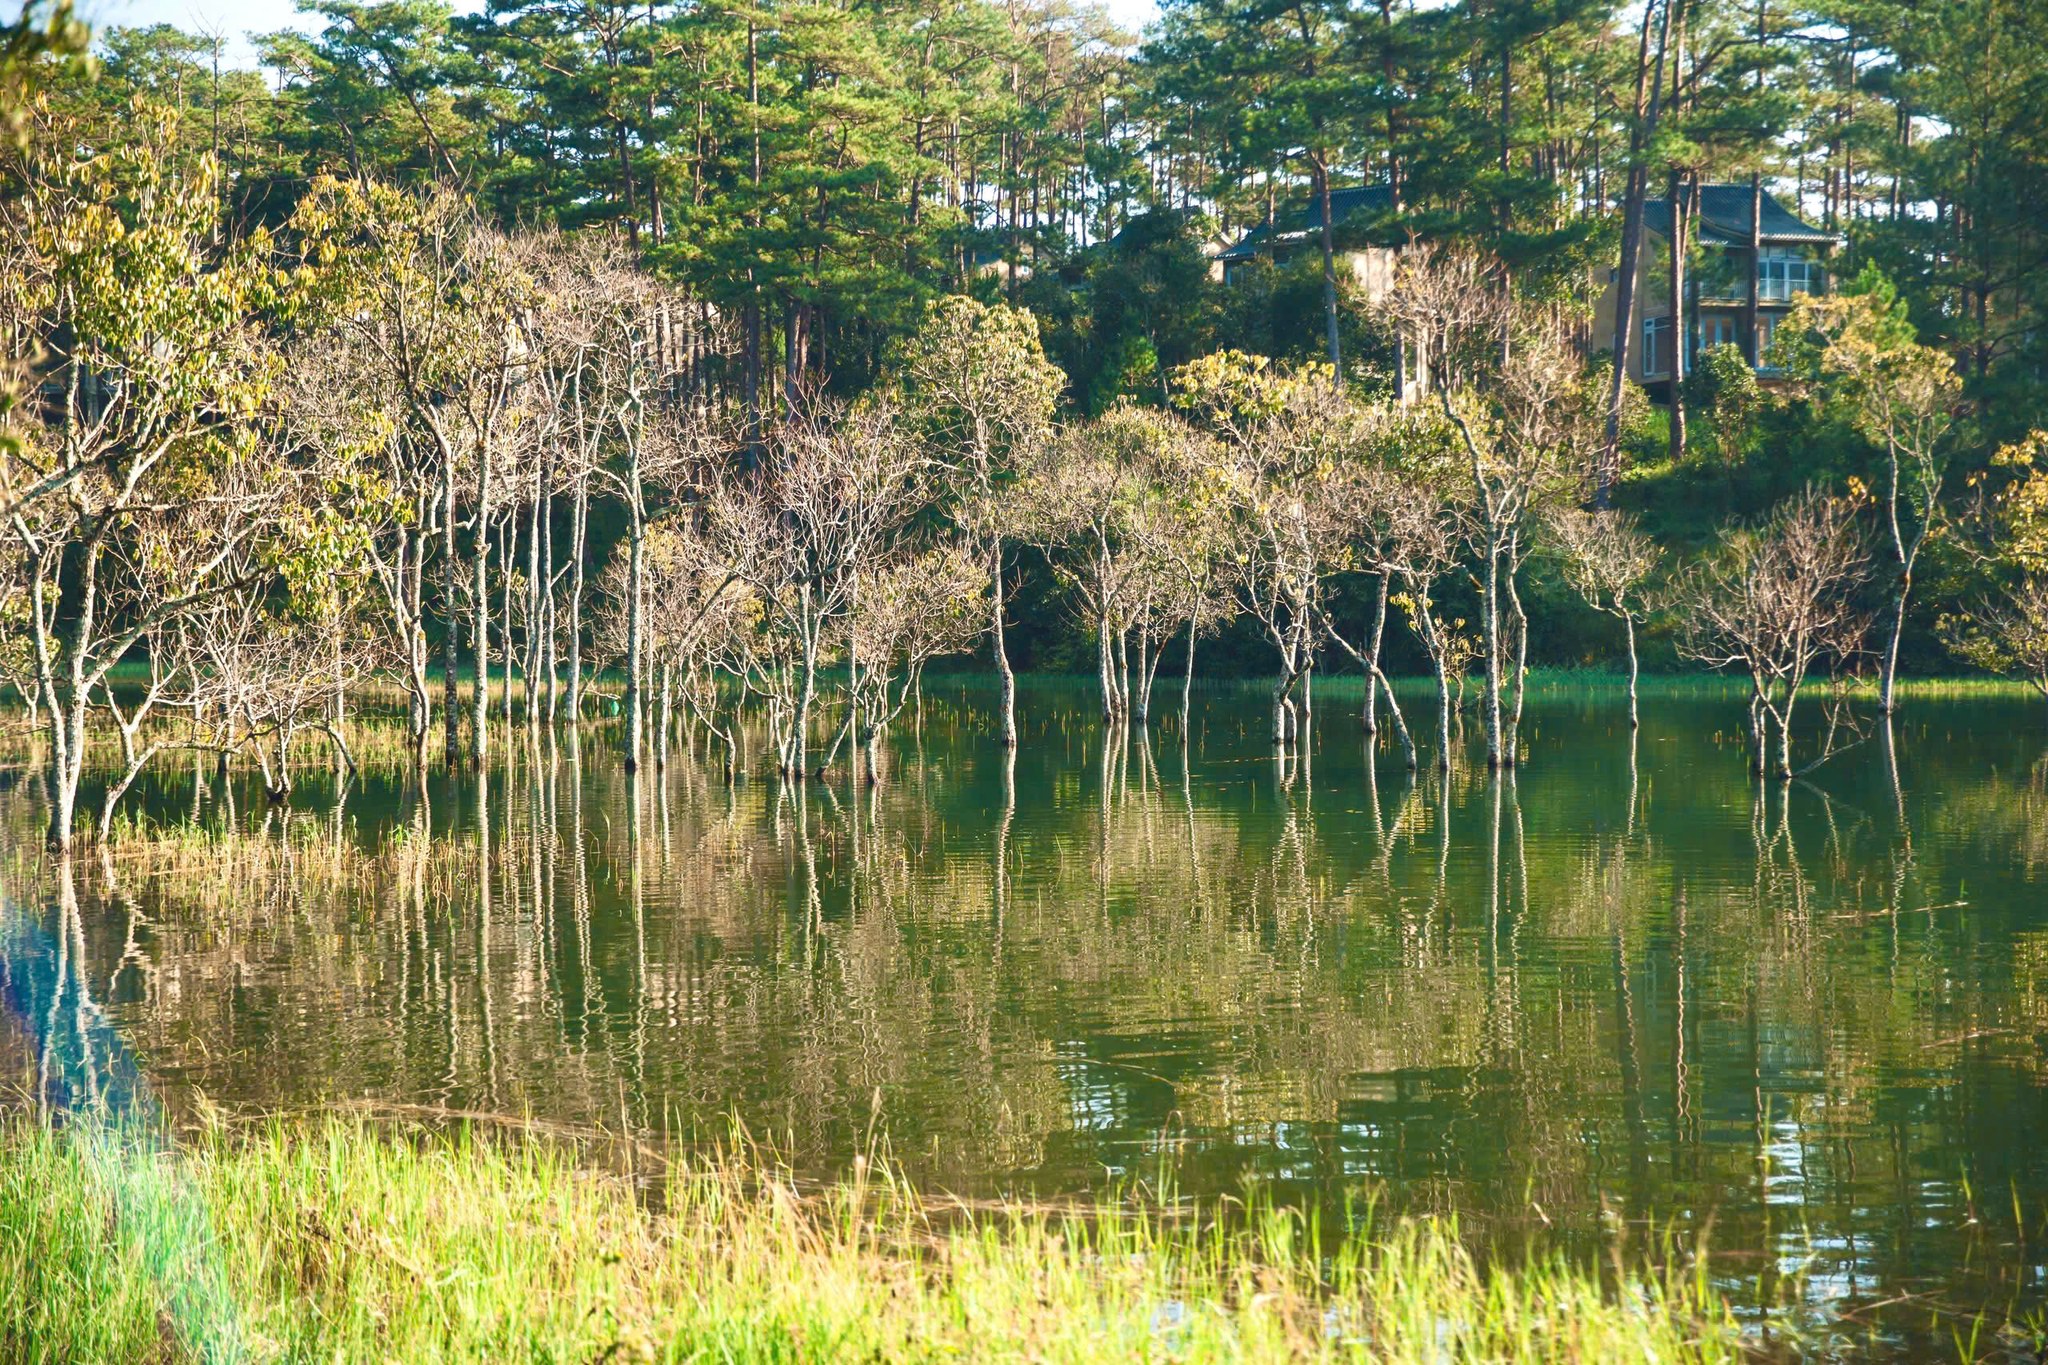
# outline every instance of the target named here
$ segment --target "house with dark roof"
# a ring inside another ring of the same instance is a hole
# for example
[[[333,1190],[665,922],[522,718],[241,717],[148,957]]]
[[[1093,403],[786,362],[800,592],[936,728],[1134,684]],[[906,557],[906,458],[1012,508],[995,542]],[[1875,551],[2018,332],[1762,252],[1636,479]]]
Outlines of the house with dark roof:
[[[1673,230],[1673,204],[1666,198],[1645,203],[1645,234],[1636,275],[1636,299],[1627,373],[1657,397],[1666,397],[1673,379],[1691,370],[1700,353],[1713,345],[1734,344],[1764,375],[1771,373],[1764,363],[1777,327],[1801,295],[1828,289],[1827,261],[1842,238],[1804,222],[1769,193],[1744,184],[1700,185],[1688,212],[1693,240],[1674,307],[1669,243]],[[1608,269],[1606,287],[1596,302],[1593,335],[1596,344],[1611,345],[1615,336],[1619,271]],[[1677,338],[1684,338],[1685,356],[1678,355]]]
[[[1688,373],[1698,353],[1715,344],[1734,344],[1761,370],[1777,326],[1801,295],[1828,288],[1827,261],[1843,239],[1803,221],[1767,191],[1755,192],[1749,184],[1700,185],[1686,215],[1694,245],[1687,255],[1681,299],[1673,308],[1669,243],[1673,228],[1673,204],[1664,198],[1645,204],[1645,233],[1640,258],[1627,373],[1657,397],[1666,397],[1676,369]],[[1322,205],[1311,197],[1248,231],[1216,257],[1224,281],[1235,281],[1252,262],[1264,258],[1283,264],[1300,254],[1320,251]],[[1362,284],[1369,300],[1381,297],[1395,283],[1400,247],[1339,245],[1338,265]],[[1331,216],[1337,225],[1387,212],[1393,203],[1387,186],[1364,186],[1331,191]],[[1591,344],[1609,347],[1615,336],[1618,270],[1611,267],[1596,302]],[[1674,337],[1687,338],[1684,362],[1677,357]]]
[[[1246,232],[1217,257],[1225,283],[1234,282],[1248,265],[1263,257],[1284,265],[1301,252],[1319,252],[1323,222],[1321,200],[1314,196]],[[1393,284],[1396,248],[1372,246],[1340,246],[1337,253],[1340,271],[1348,270],[1365,286],[1369,297],[1376,298]],[[1332,221],[1341,226],[1353,217],[1385,213],[1393,204],[1390,187],[1382,185],[1333,189],[1330,195]]]

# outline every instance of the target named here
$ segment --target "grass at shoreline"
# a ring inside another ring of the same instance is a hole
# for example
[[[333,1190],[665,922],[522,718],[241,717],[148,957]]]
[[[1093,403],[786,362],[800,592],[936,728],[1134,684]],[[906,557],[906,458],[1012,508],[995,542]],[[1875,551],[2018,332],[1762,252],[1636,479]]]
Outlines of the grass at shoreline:
[[[920,1196],[879,1167],[811,1195],[744,1160],[675,1165],[650,1186],[591,1166],[566,1142],[464,1131],[395,1133],[351,1119],[272,1120],[242,1131],[211,1126],[172,1151],[139,1151],[90,1132],[58,1132],[20,1115],[0,1127],[0,1360],[582,1361],[1261,1360],[1712,1362],[1742,1359],[1736,1323],[1694,1270],[1608,1283],[1587,1269],[1540,1257],[1511,1272],[1478,1270],[1449,1225],[1389,1220],[1339,1244],[1296,1215],[1270,1210],[1221,1226],[1108,1204],[1085,1211],[959,1206]]]

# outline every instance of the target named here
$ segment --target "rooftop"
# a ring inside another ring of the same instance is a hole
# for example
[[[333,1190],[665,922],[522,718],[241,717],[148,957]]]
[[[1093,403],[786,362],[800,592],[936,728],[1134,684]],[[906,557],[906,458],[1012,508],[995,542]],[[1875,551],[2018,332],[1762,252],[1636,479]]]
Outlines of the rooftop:
[[[1268,240],[1291,240],[1318,232],[1323,227],[1320,198],[1311,197],[1278,214],[1273,222],[1254,227],[1220,255],[1220,259],[1228,264],[1253,259]],[[1332,217],[1339,224],[1356,213],[1385,211],[1392,205],[1391,190],[1384,185],[1332,189],[1330,195]]]
[[[1750,241],[1754,194],[1748,184],[1707,184],[1699,187],[1697,229],[1701,240],[1743,245]],[[1835,244],[1841,240],[1836,234],[1809,225],[1787,209],[1767,190],[1761,194],[1761,239],[1767,243]],[[1661,236],[1669,237],[1672,221],[1669,199],[1652,198],[1645,203],[1645,227]]]

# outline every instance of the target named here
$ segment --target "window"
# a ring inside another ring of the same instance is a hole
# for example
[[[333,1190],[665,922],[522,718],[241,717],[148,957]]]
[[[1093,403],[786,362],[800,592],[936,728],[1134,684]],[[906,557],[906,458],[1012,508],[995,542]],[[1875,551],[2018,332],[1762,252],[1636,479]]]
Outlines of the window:
[[[1671,318],[1666,317],[1646,317],[1643,322],[1643,338],[1641,364],[1641,372],[1643,376],[1662,375],[1669,371],[1671,360]]]
[[[1695,358],[1706,350],[1718,345],[1733,345],[1737,343],[1738,329],[1737,318],[1728,314],[1707,314],[1696,318],[1693,330],[1693,354]]]
[[[1775,371],[1776,367],[1770,364],[1770,352],[1781,317],[1776,314],[1761,314],[1758,320],[1758,344],[1757,353],[1758,369],[1768,371]]]
[[[1816,292],[1820,274],[1811,261],[1797,251],[1781,248],[1765,248],[1758,262],[1759,300],[1785,302],[1797,294]]]

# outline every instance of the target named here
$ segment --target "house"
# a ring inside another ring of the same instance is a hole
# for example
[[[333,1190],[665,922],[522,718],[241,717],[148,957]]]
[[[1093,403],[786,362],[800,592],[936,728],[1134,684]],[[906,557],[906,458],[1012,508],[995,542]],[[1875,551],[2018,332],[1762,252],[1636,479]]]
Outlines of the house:
[[[1311,196],[1308,201],[1246,232],[1217,257],[1225,283],[1236,283],[1250,263],[1263,256],[1283,265],[1301,252],[1320,253],[1323,221],[1321,199]],[[1336,253],[1339,272],[1347,270],[1364,286],[1368,298],[1377,299],[1393,286],[1397,247],[1340,245]],[[1331,217],[1339,226],[1356,215],[1370,216],[1388,211],[1393,205],[1392,192],[1386,185],[1333,189],[1330,194]]]
[[[1702,350],[1718,344],[1736,344],[1761,372],[1777,327],[1801,295],[1827,290],[1826,261],[1843,239],[1804,222],[1771,195],[1746,184],[1702,184],[1689,212],[1695,244],[1684,262],[1683,286],[1676,318],[1672,304],[1670,248],[1674,205],[1666,198],[1645,203],[1645,234],[1637,265],[1634,334],[1629,347],[1628,374],[1656,397],[1666,397],[1676,369],[1686,373]],[[1596,344],[1611,345],[1615,335],[1619,268],[1608,269],[1606,287],[1596,303],[1592,334]],[[1674,336],[1687,337],[1687,351],[1681,367],[1674,343]]]
[[[1667,396],[1675,361],[1673,335],[1689,336],[1685,370],[1701,350],[1716,344],[1737,344],[1760,370],[1778,324],[1802,294],[1824,291],[1829,286],[1825,263],[1842,238],[1804,222],[1767,191],[1757,192],[1748,184],[1702,184],[1688,214],[1694,245],[1686,260],[1680,328],[1673,317],[1669,244],[1674,211],[1669,199],[1652,199],[1645,204],[1645,233],[1638,261],[1634,328],[1627,373],[1657,397]],[[1235,282],[1252,262],[1263,257],[1283,264],[1301,253],[1320,252],[1321,206],[1313,197],[1245,233],[1217,257],[1224,282]],[[1401,247],[1340,245],[1337,266],[1360,282],[1368,299],[1380,299],[1395,281]],[[1383,185],[1333,190],[1330,197],[1334,222],[1386,213],[1392,207],[1391,189]],[[1594,347],[1611,346],[1615,328],[1618,270],[1611,267],[1595,308],[1590,337]],[[1752,233],[1753,206],[1760,202],[1760,231]],[[1753,336],[1749,295],[1755,289]]]

